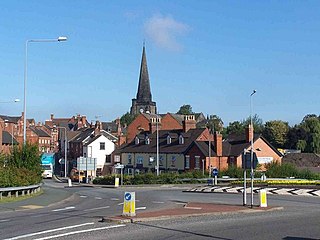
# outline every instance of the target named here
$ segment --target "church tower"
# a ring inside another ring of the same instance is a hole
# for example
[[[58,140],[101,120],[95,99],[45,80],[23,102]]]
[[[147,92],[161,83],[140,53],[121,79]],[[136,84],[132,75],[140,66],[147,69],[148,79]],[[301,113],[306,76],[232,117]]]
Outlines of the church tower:
[[[141,63],[139,80],[138,89],[137,95],[135,99],[132,99],[132,104],[130,112],[133,115],[138,114],[143,112],[144,113],[148,112],[154,114],[156,113],[156,102],[153,102],[152,99],[150,84],[147,65],[146,55],[145,50],[145,46],[143,46],[142,58]]]

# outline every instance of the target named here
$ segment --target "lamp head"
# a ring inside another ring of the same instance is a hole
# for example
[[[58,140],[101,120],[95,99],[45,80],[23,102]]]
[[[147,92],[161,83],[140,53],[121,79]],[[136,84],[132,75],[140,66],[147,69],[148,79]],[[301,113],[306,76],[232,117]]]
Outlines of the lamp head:
[[[257,91],[255,90],[254,89],[250,96],[254,95]]]
[[[14,102],[20,102],[20,99],[15,99]]]
[[[65,36],[59,36],[57,40],[60,42],[61,41],[67,41],[67,37]]]

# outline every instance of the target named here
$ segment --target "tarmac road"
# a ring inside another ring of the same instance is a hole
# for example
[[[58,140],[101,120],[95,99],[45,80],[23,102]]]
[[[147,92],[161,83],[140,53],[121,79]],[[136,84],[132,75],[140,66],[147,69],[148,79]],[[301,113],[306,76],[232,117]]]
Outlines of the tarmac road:
[[[300,238],[320,239],[320,203],[318,198],[314,197],[290,196],[268,196],[268,205],[276,207],[282,206],[282,210],[267,212],[256,212],[219,214],[207,216],[172,218],[161,221],[154,221],[129,223],[101,222],[102,217],[110,217],[122,214],[123,195],[125,191],[136,191],[136,201],[137,213],[181,207],[185,202],[195,202],[238,205],[242,204],[242,194],[200,193],[183,193],[184,186],[172,187],[168,186],[160,187],[131,187],[114,189],[110,188],[95,188],[81,187],[65,188],[66,184],[59,184],[47,179],[44,186],[45,193],[41,196],[16,203],[4,204],[0,205],[0,239],[122,239],[227,239],[291,239]],[[257,203],[257,195],[254,202]]]

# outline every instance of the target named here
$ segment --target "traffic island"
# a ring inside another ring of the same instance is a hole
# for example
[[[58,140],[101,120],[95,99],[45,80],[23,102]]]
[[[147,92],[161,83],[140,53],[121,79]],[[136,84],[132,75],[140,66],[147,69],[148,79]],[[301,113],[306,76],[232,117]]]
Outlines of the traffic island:
[[[191,202],[184,205],[179,205],[175,208],[165,209],[153,211],[143,212],[139,212],[133,217],[121,216],[121,215],[110,217],[104,217],[103,221],[123,223],[144,222],[148,221],[163,220],[177,218],[197,216],[214,215],[232,214],[249,213],[264,212],[278,210],[282,210],[284,207],[266,207],[262,208],[257,206],[250,208],[249,206],[235,205],[220,204],[210,203],[203,203]]]

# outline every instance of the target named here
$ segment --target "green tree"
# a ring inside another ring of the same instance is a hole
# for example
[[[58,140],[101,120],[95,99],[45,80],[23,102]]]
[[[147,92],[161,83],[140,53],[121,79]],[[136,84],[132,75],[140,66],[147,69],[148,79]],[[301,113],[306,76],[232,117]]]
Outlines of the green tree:
[[[301,125],[301,126],[307,133],[307,145],[305,150],[308,152],[319,153],[320,153],[320,121],[318,117],[314,116],[306,118],[305,117]]]
[[[221,118],[219,116],[215,115],[210,115],[208,119],[207,118],[207,122],[206,127],[207,127],[213,131],[215,131],[222,132],[223,130],[223,122]]]
[[[261,118],[256,114],[252,116],[252,124],[253,122],[254,133],[262,133],[264,128],[263,122]],[[242,120],[241,124],[242,123],[245,128],[249,126],[251,124],[251,120],[249,116],[247,119],[243,120]]]
[[[137,115],[132,115],[128,112],[124,114],[123,114],[120,119],[120,122],[121,126],[127,127],[125,126],[127,126],[134,120]]]
[[[263,136],[274,146],[279,148],[283,148],[286,142],[286,138],[289,130],[289,127],[288,122],[286,122],[279,120],[272,120],[274,121],[269,121],[265,123],[264,129],[263,132]]]
[[[177,113],[177,114],[188,115],[195,113],[193,112],[192,109],[191,105],[182,105]]]
[[[235,121],[230,123],[229,124],[227,128],[226,126],[226,133],[229,134],[243,134],[245,132],[245,128],[244,124],[239,121]]]

